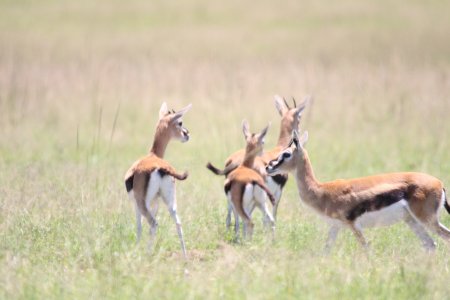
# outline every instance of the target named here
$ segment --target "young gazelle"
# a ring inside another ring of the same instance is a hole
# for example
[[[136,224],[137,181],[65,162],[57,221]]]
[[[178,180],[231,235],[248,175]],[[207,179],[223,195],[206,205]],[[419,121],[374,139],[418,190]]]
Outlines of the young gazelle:
[[[189,140],[189,131],[182,124],[182,116],[191,108],[191,104],[178,112],[168,110],[166,103],[163,103],[160,109],[159,117],[152,147],[148,155],[136,161],[125,174],[125,185],[130,198],[134,201],[136,212],[137,236],[137,243],[141,239],[142,227],[141,220],[144,215],[150,226],[150,234],[149,249],[151,249],[157,227],[156,215],[158,208],[158,196],[161,197],[167,206],[171,216],[175,221],[184,257],[186,258],[186,250],[182,230],[181,223],[176,211],[177,207],[176,201],[175,180],[185,180],[188,176],[187,171],[180,175],[168,162],[163,159],[166,148],[171,139],[177,139],[184,143]]]
[[[264,138],[268,130],[268,126],[262,130],[260,134],[250,134],[248,122],[244,120],[243,125],[243,131],[246,141],[246,147],[243,162],[235,169],[229,173],[225,182],[224,189],[231,207],[232,207],[236,222],[235,231],[237,237],[239,233],[239,217],[242,218],[244,225],[244,237],[251,238],[254,226],[251,219],[251,213],[256,205],[261,210],[266,219],[271,225],[273,235],[275,229],[274,220],[267,206],[266,194],[274,205],[275,200],[272,194],[266,185],[262,176],[253,169],[256,156],[261,154],[263,149]]]
[[[443,238],[450,242],[450,231],[438,221],[438,212],[443,204],[450,214],[450,206],[446,198],[446,194],[441,181],[427,174],[419,173],[391,173],[347,180],[339,180],[322,183],[316,180],[307,152],[304,148],[308,135],[306,131],[299,140],[295,132],[290,146],[280,153],[277,159],[270,162],[266,169],[269,176],[284,172],[292,171],[295,175],[300,196],[303,201],[317,212],[331,221],[331,225],[325,249],[328,253],[334,243],[340,228],[347,227],[352,231],[362,246],[368,247],[362,232],[363,227],[369,227],[387,225],[403,220],[420,239],[427,250],[433,250],[436,245],[425,229],[425,227],[435,232]]]
[[[276,158],[279,152],[283,150],[288,144],[291,138],[292,131],[298,129],[302,112],[309,100],[309,96],[297,107],[295,100],[294,98],[293,101],[294,105],[292,109],[285,100],[276,94],[275,98],[275,106],[281,117],[280,131],[277,146],[274,148],[262,154],[262,156],[256,158],[254,169],[264,177],[265,177],[265,167],[269,161]],[[282,192],[288,178],[287,172],[286,174],[279,174],[275,176],[266,178],[267,185],[275,198],[275,204],[273,207],[273,216],[276,220],[277,211]],[[207,168],[217,175],[223,175],[228,176],[229,173],[240,165],[244,158],[245,150],[243,149],[237,151],[228,157],[225,164],[225,169],[221,170],[215,167],[210,163],[207,164]],[[232,209],[229,204],[226,222],[228,229],[231,224],[231,215]]]

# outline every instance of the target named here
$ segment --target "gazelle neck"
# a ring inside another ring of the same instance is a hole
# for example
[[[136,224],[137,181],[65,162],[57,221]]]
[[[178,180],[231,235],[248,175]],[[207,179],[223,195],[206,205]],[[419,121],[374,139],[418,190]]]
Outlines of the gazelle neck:
[[[280,130],[277,146],[284,148],[287,147],[291,139],[292,130],[291,130],[282,124]]]
[[[152,153],[158,157],[163,159],[168,144],[170,140],[170,137],[162,130],[157,129],[154,138],[153,144],[151,150],[150,148],[150,153]]]
[[[254,164],[254,163],[257,153],[255,150],[252,150],[246,149],[244,159],[242,163],[242,165],[248,168],[252,168]]]
[[[314,207],[319,205],[317,196],[320,191],[320,183],[316,180],[312,166],[307,152],[303,149],[304,153],[303,157],[298,158],[296,173],[295,175],[300,196],[304,202]]]

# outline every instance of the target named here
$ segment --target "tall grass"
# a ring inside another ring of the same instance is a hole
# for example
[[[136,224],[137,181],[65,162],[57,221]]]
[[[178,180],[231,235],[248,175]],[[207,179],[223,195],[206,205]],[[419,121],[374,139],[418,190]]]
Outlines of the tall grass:
[[[309,93],[315,96],[300,125],[311,133],[308,148],[317,176],[322,180],[351,177],[398,170],[428,172],[450,184],[450,126],[448,121],[450,86],[448,3],[441,1],[342,1],[333,4],[320,1],[288,1],[279,5],[267,0],[256,3],[201,1],[113,1],[109,2],[5,1],[0,3],[0,298],[230,298],[330,298],[443,299],[450,293],[449,246],[437,237],[438,249],[435,255],[426,255],[414,235],[403,225],[366,231],[373,251],[367,259],[350,233],[342,233],[331,256],[320,255],[327,231],[325,223],[301,204],[293,181],[289,182],[280,205],[275,244],[267,240],[258,221],[254,240],[247,244],[234,244],[224,225],[226,206],[222,188],[223,178],[213,176],[203,167],[208,160],[220,165],[229,153],[244,146],[239,124],[246,117],[255,131],[272,121],[266,146],[276,145],[279,118],[273,105],[272,94],[300,98]],[[183,263],[174,225],[162,205],[160,209],[158,237],[153,255],[147,254],[144,242],[135,247],[134,213],[123,186],[122,175],[133,161],[147,152],[152,140],[158,109],[163,100],[176,110],[191,102],[194,107],[183,120],[193,136],[188,144],[171,143],[166,158],[179,170],[189,169],[190,179],[177,185],[179,213],[182,220],[190,261]],[[450,226],[450,217],[442,213],[442,222]]]

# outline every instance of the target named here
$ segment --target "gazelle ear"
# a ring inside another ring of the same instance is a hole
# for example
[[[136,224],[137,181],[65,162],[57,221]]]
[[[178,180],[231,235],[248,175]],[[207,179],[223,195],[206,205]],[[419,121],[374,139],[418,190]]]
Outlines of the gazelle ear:
[[[160,108],[159,114],[159,118],[161,119],[168,114],[169,111],[168,110],[167,103],[165,102],[163,102]]]
[[[190,104],[186,106],[186,107],[175,113],[171,119],[171,122],[173,122],[179,119],[180,118],[187,112],[191,109],[192,105],[193,104]]]
[[[265,137],[271,124],[270,122],[261,132],[259,135],[259,141],[263,140]]]
[[[295,113],[297,117],[300,117],[303,111],[307,105],[308,105],[312,98],[309,94],[308,96],[306,96],[301,104],[300,103],[296,110],[296,113]]]
[[[243,133],[245,138],[248,139],[251,135],[249,128],[249,124],[248,124],[247,120],[244,119],[242,123],[242,127]]]
[[[278,111],[280,115],[281,116],[285,115],[284,114],[287,110],[287,108],[284,101],[279,95],[275,95],[274,98],[274,100],[275,106]]]
[[[302,135],[299,140],[299,143],[302,148],[304,148],[304,146],[305,146],[307,142],[309,137],[308,132],[309,131],[305,131]]]

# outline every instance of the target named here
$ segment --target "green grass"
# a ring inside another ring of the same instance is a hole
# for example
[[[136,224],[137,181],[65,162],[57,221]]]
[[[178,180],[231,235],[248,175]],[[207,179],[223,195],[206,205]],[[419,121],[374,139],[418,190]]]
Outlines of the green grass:
[[[266,144],[268,148],[274,145],[278,134],[279,119],[271,98],[276,93],[299,100],[306,94],[314,94],[314,101],[305,113],[300,126],[309,131],[308,151],[320,181],[394,171],[420,171],[430,173],[450,185],[450,122],[450,81],[449,4],[444,1],[342,1],[334,4],[321,1],[288,1],[281,5],[268,1],[252,3],[183,0],[178,2],[154,1],[67,2],[46,0],[42,1],[0,1],[0,299],[158,298],[193,299],[204,298],[301,299],[446,299],[450,292],[449,245],[434,235],[439,247],[434,255],[426,255],[414,235],[403,224],[365,231],[373,249],[368,259],[349,232],[342,232],[330,257],[321,255],[327,231],[325,223],[300,202],[294,182],[290,179],[279,209],[275,244],[270,243],[262,230],[260,212],[255,213],[256,232],[252,243],[235,244],[225,229],[226,205],[222,187],[223,179],[212,175],[204,166],[208,160],[220,165],[231,152],[244,146],[240,123],[245,117],[256,132],[272,121]],[[163,205],[158,216],[160,225],[154,252],[150,256],[145,249],[148,227],[145,223],[143,241],[136,247],[133,205],[128,201],[122,178],[130,164],[148,151],[162,100],[177,110],[191,102],[194,106],[183,121],[193,137],[188,144],[170,143],[166,158],[179,170],[189,170],[191,177],[177,185],[178,204],[190,260],[183,262],[174,225]],[[441,221],[450,227],[450,217],[442,212]]]

